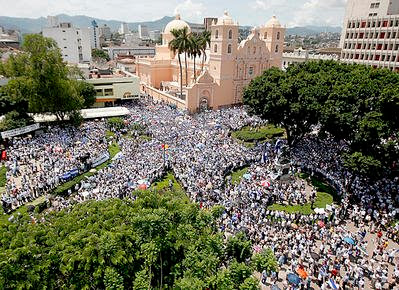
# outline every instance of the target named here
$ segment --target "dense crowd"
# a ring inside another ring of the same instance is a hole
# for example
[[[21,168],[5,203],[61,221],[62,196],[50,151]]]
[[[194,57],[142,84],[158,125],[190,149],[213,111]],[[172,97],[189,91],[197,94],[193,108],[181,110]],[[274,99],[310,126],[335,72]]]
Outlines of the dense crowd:
[[[247,125],[256,126],[265,123],[258,118],[249,116],[242,108],[233,108],[217,111],[210,111],[195,115],[189,115],[163,104],[143,102],[130,108],[131,114],[125,118],[127,126],[138,125],[145,127],[152,140],[124,137],[116,130],[115,140],[121,150],[110,164],[84,180],[72,190],[69,198],[53,197],[52,208],[61,209],[74,203],[92,199],[99,200],[111,198],[135,198],[134,193],[136,189],[148,187],[163,176],[167,170],[172,170],[191,200],[206,208],[216,205],[223,205],[226,209],[220,221],[220,229],[228,236],[244,230],[258,248],[272,247],[282,267],[297,274],[299,268],[308,274],[296,286],[305,288],[311,285],[311,276],[323,290],[335,284],[351,288],[365,289],[370,281],[375,289],[398,286],[399,270],[395,250],[389,247],[388,237],[378,234],[388,230],[392,238],[398,229],[390,225],[397,213],[395,196],[399,190],[398,180],[385,179],[374,183],[346,172],[339,155],[346,148],[345,144],[310,136],[303,139],[292,151],[292,170],[296,172],[304,171],[323,178],[333,185],[342,199],[341,205],[306,216],[267,210],[270,204],[301,205],[314,202],[317,192],[303,180],[293,178],[289,183],[278,179],[283,173],[277,168],[282,142],[258,145],[253,148],[247,148],[229,136],[231,132]],[[106,123],[102,121],[85,123],[80,129],[64,128],[52,128],[38,137],[17,139],[12,145],[7,163],[7,190],[2,199],[17,206],[49,191],[62,182],[59,177],[65,172],[76,168],[85,172],[81,157],[89,155],[89,160],[94,160],[106,151],[108,145],[105,139]],[[228,176],[230,172],[248,166],[248,170],[240,182],[233,182]],[[262,273],[264,283],[275,283],[279,273]],[[373,246],[373,256],[367,256],[369,248]],[[369,240],[371,235],[376,235],[372,245]],[[353,198],[359,202],[354,206]],[[351,219],[355,225],[348,224]]]
[[[107,144],[104,137],[105,133],[105,129],[104,122],[87,122],[78,130],[72,127],[60,128],[62,127],[53,127],[48,129],[47,132],[35,137],[30,136],[21,138],[14,138],[8,150],[8,159],[5,163],[7,170],[6,176],[7,178],[6,191],[2,196],[3,208],[10,209],[16,208],[52,190],[67,179],[66,174],[72,171],[76,174],[86,171],[92,161],[96,160],[99,156],[107,151]]]

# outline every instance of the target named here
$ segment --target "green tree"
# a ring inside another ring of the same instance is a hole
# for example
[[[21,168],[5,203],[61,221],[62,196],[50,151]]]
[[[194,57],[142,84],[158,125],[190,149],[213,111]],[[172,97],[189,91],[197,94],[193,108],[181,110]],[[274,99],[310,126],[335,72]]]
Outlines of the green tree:
[[[11,97],[17,99],[22,99],[28,102],[29,112],[36,113],[51,113],[56,115],[59,120],[64,120],[66,116],[81,108],[83,104],[83,99],[78,93],[73,81],[68,78],[69,74],[69,69],[63,61],[60,51],[56,44],[53,40],[37,34],[25,35],[23,47],[23,53],[9,59],[6,64],[2,65],[1,71],[8,77],[13,78],[5,87],[6,94],[12,92]]]
[[[189,38],[190,44],[188,51],[190,57],[193,57],[194,73],[194,81],[198,80],[197,79],[196,62],[197,57],[200,57],[202,53],[201,46],[201,39],[198,35],[194,34],[191,34]]]
[[[104,279],[105,289],[110,290],[123,290],[124,288],[123,279],[121,275],[113,268],[111,267],[107,267],[104,274]]]
[[[85,109],[86,108],[90,108],[95,103],[96,99],[96,92],[93,85],[88,83],[84,81],[77,81],[76,83],[78,95],[82,97],[84,101],[83,105]]]
[[[211,32],[209,31],[204,31],[200,36],[199,44],[201,52],[202,52],[202,57],[201,72],[203,72],[204,66],[206,59],[207,55],[206,54],[206,48],[210,46],[211,38]]]
[[[226,251],[227,258],[234,259],[239,262],[244,262],[251,257],[252,253],[252,243],[242,231],[234,236],[231,237],[227,240]]]
[[[110,59],[109,55],[103,50],[99,49],[92,49],[92,56],[93,58],[102,59],[108,62]]]
[[[213,225],[216,217],[211,211],[199,209],[199,205],[191,204],[183,192],[136,192],[138,198],[134,201],[116,199],[97,202],[93,201],[76,205],[67,210],[38,215],[36,224],[32,223],[29,214],[22,214],[0,226],[0,289],[41,289],[45,288],[76,289],[188,289],[253,289],[241,287],[251,284],[247,279],[253,273],[247,263],[225,260],[223,237]],[[222,265],[227,265],[227,269],[223,269]]]
[[[180,96],[182,99],[183,95],[183,72],[181,58],[181,54],[185,52],[186,48],[180,36],[183,32],[180,30],[173,29],[171,32],[174,38],[173,40],[169,42],[169,47],[173,52],[173,53],[178,55],[178,59],[180,75]]]
[[[22,115],[17,111],[14,110],[5,114],[4,119],[0,121],[0,131],[5,131],[14,129],[26,126],[33,123],[33,119],[27,115],[26,114]]]
[[[345,155],[347,160],[346,165],[357,172],[373,177],[383,173],[388,173],[395,163],[399,162],[399,154],[397,149],[399,145],[399,118],[397,112],[399,108],[399,74],[386,69],[376,69],[372,67],[363,65],[350,65],[332,61],[319,61],[317,62],[308,62],[290,66],[285,72],[272,68],[253,80],[244,91],[244,102],[249,108],[249,112],[260,116],[277,125],[281,125],[286,131],[289,145],[294,145],[316,125],[320,127],[319,137],[328,136],[332,137],[347,144],[351,150]],[[379,174],[373,174],[373,170],[381,169]],[[363,161],[365,166],[360,166]]]
[[[278,263],[276,258],[273,252],[270,248],[267,249],[262,251],[262,252],[254,254],[252,258],[252,263],[255,270],[259,272],[263,272],[265,269],[268,273],[273,272],[277,272],[278,270]]]

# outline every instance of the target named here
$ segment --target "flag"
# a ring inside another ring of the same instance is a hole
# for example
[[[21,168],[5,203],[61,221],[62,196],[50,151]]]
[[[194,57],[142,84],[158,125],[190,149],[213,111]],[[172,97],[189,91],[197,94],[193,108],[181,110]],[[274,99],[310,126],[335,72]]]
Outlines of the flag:
[[[335,282],[331,277],[328,282],[329,286],[333,289],[338,289],[338,287]]]

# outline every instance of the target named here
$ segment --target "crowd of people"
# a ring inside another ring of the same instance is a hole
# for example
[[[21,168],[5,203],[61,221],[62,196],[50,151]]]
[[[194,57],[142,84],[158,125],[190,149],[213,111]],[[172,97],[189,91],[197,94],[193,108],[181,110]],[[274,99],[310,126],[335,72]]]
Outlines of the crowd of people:
[[[148,187],[171,169],[191,200],[205,209],[220,204],[226,208],[220,220],[220,229],[227,236],[243,231],[250,237],[256,248],[269,247],[273,249],[282,269],[295,273],[299,270],[306,273],[295,287],[308,288],[315,282],[323,289],[337,285],[349,288],[366,289],[368,284],[376,289],[399,286],[399,264],[386,234],[378,235],[387,231],[392,239],[398,229],[391,225],[397,214],[396,195],[399,190],[398,180],[384,179],[374,183],[346,171],[339,156],[346,146],[329,139],[320,140],[315,136],[307,136],[293,148],[291,156],[292,170],[296,172],[304,171],[327,180],[342,198],[341,204],[307,216],[267,210],[271,204],[301,205],[315,202],[316,190],[304,180],[292,178],[287,183],[279,179],[284,173],[276,168],[283,142],[260,144],[252,148],[247,148],[230,136],[232,131],[249,125],[256,126],[265,124],[260,118],[249,116],[243,108],[232,108],[189,115],[167,105],[153,102],[142,102],[129,108],[131,112],[125,119],[126,126],[142,126],[151,139],[126,138],[117,129],[114,140],[121,150],[110,164],[84,180],[75,188],[70,196],[53,198],[52,208],[60,210],[74,203],[89,200],[102,200],[110,198],[135,198],[135,190]],[[16,139],[9,151],[9,159],[6,163],[7,169],[7,190],[2,199],[17,206],[47,192],[62,182],[59,177],[65,172],[76,168],[85,172],[81,157],[89,155],[91,161],[107,151],[108,144],[105,139],[106,121],[86,122],[80,129],[64,128],[52,128],[38,137]],[[233,170],[249,167],[240,182],[233,182],[228,176]],[[266,283],[275,283],[278,273],[264,273],[262,280]]]
[[[36,198],[49,192],[69,178],[65,175],[73,171],[76,175],[87,170],[88,166],[101,155],[107,152],[107,143],[104,138],[105,134],[105,122],[87,122],[78,130],[72,127],[51,127],[46,132],[35,137],[30,136],[26,137],[14,138],[7,151],[8,157],[5,166],[7,170],[6,176],[7,180],[5,193],[2,194],[2,199],[3,207],[8,210],[14,209]]]

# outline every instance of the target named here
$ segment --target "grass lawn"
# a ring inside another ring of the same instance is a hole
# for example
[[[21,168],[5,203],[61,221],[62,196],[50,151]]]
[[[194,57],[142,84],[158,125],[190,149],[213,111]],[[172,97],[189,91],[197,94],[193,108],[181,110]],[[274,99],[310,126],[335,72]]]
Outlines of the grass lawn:
[[[111,139],[111,136],[112,138],[115,137],[115,133],[111,131],[107,130],[105,134],[105,135],[107,139]]]
[[[171,180],[173,184],[173,189],[176,191],[182,192],[184,191],[183,189],[176,179],[172,172],[168,172],[166,176],[160,181],[157,182],[150,187],[150,189],[153,189],[159,191],[165,190],[169,190],[169,180]]]
[[[232,133],[232,137],[245,142],[252,142],[269,140],[275,138],[279,137],[283,137],[285,133],[285,130],[270,124],[265,126],[256,128],[250,127],[244,127],[240,130],[236,131]]]
[[[5,166],[1,166],[0,171],[0,187],[5,187],[7,181],[6,176],[6,174],[7,170]]]
[[[315,212],[311,209],[311,205],[309,202],[308,204],[300,205],[285,205],[275,204],[268,207],[268,210],[279,211],[283,211],[289,213],[299,213],[303,215],[309,215]],[[333,203],[333,199],[332,195],[329,194],[324,192],[318,192],[317,195],[314,205],[314,208],[326,208],[327,205],[331,205]]]
[[[240,169],[232,172],[231,177],[232,184],[237,185],[235,184],[239,184],[244,175],[248,172],[249,167],[245,167],[245,168]]]
[[[309,177],[311,176],[305,173],[300,173],[299,176],[301,178],[310,181],[313,187],[315,187],[317,191],[317,196],[314,204],[314,208],[326,208],[326,205],[330,205],[334,202],[339,202],[336,191],[330,186],[314,177]],[[315,212],[311,208],[311,203],[301,205],[293,205],[291,206],[287,205],[275,204],[268,207],[269,210],[280,211],[284,211],[288,213],[300,213],[304,215],[309,215]]]

